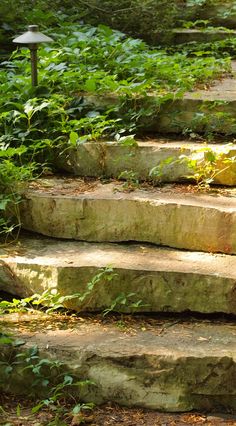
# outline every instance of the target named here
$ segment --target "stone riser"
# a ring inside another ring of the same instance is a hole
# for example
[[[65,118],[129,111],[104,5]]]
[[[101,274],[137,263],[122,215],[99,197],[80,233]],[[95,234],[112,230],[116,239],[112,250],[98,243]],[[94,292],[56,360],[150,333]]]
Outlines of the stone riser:
[[[227,39],[235,37],[236,31],[228,31],[213,29],[209,30],[205,29],[206,30],[191,29],[187,29],[177,28],[167,32],[163,32],[157,33],[158,43],[170,45],[171,44],[175,45],[194,42],[199,43],[210,43],[215,41]]]
[[[169,140],[138,142],[137,146],[127,146],[114,142],[93,142],[80,145],[76,148],[69,149],[61,155],[56,155],[55,162],[59,169],[71,173],[76,176],[106,177],[118,178],[123,171],[134,172],[135,178],[142,180],[151,180],[155,181],[155,177],[150,177],[150,171],[159,164],[161,168],[161,174],[159,180],[162,182],[176,182],[185,180],[198,171],[190,168],[186,162],[180,160],[180,156],[185,156],[190,160],[197,157],[202,169],[205,167],[203,163],[204,156],[208,149],[212,151],[219,159],[214,167],[215,169],[215,176],[212,183],[226,185],[236,185],[236,163],[233,159],[236,155],[236,145],[189,143],[185,141],[177,142],[172,142]],[[162,166],[163,162],[171,158],[171,163]],[[227,159],[232,159],[231,162],[226,163]]]
[[[122,293],[126,295],[134,292],[134,296],[130,297],[125,305],[116,305],[115,310],[126,312],[136,311],[131,305],[141,300],[141,307],[136,310],[139,312],[177,312],[192,311],[204,313],[222,312],[236,315],[235,285],[236,281],[236,256],[218,255],[196,252],[184,252],[171,249],[157,248],[148,245],[140,246],[136,245],[96,244],[73,242],[65,242],[49,239],[21,237],[21,254],[9,255],[3,251],[4,256],[0,265],[0,289],[5,290],[21,297],[26,297],[35,293],[40,294],[46,290],[55,289],[62,295],[84,294],[87,289],[87,285],[95,275],[101,272],[101,268],[112,267],[113,271],[111,281],[106,280],[106,274],[96,285],[83,302],[73,299],[64,305],[78,311],[102,311],[110,307],[116,298]],[[17,246],[13,249],[17,254]]]
[[[157,112],[151,118],[147,119],[147,117],[140,118],[139,125],[139,133],[144,135],[148,133],[169,134],[211,134],[236,135],[236,101],[235,80],[228,79],[229,85],[231,84],[232,90],[230,91],[229,86],[225,92],[223,87],[219,90],[205,90],[187,93],[181,98],[174,100],[165,102],[161,107],[157,109],[155,95],[150,94],[146,99],[136,99],[130,103],[129,108],[137,109],[142,108],[152,109]],[[103,106],[113,106],[118,103],[118,99],[113,96],[105,96],[102,98],[97,96],[87,95],[86,99],[96,107]]]
[[[232,196],[226,197],[222,196],[180,192],[176,193],[164,189],[142,190],[136,190],[130,193],[122,192],[122,186],[111,184],[102,185],[98,183],[96,188],[85,193],[79,193],[79,183],[76,188],[76,180],[69,180],[66,185],[66,180],[52,179],[47,181],[52,186],[39,189],[40,182],[38,179],[36,190],[32,189],[25,193],[25,199],[20,206],[22,225],[25,229],[53,237],[87,241],[102,242],[143,241],[176,248],[236,254],[236,199]]]
[[[156,134],[207,134],[236,135],[236,95],[235,80],[229,78],[222,81],[216,89],[212,88],[208,90],[200,90],[186,93],[182,98],[180,97],[175,100],[168,101],[162,104],[160,108],[156,108],[156,101],[155,94],[150,94],[145,98],[135,99],[130,102],[129,108],[137,109],[141,108],[146,109],[152,108],[157,114],[153,113],[152,117],[146,117],[140,118],[139,125],[139,133],[143,135],[152,133]],[[101,106],[109,107],[118,104],[118,99],[114,96],[106,96],[102,97],[93,95],[85,95],[87,101],[93,104],[95,108]]]
[[[235,91],[222,93],[222,91],[200,92],[186,94],[184,99],[171,102],[165,104],[160,112],[154,120],[149,125],[149,127],[143,127],[144,131],[167,133],[180,133],[188,131],[190,133],[216,133],[230,135],[236,134],[236,96]]]
[[[235,357],[236,341],[233,325],[198,323],[185,323],[177,324],[173,321],[157,321],[151,330],[141,331],[138,326],[133,333],[130,328],[125,332],[119,331],[116,325],[103,324],[98,322],[93,323],[88,318],[85,322],[79,321],[66,324],[66,318],[62,329],[57,329],[51,319],[50,326],[54,326],[53,330],[41,331],[46,324],[38,318],[36,328],[34,323],[34,332],[31,325],[28,332],[25,322],[22,333],[21,322],[25,319],[22,315],[18,320],[15,332],[18,338],[24,339],[29,347],[35,345],[40,349],[40,358],[55,359],[62,363],[63,370],[77,380],[89,379],[94,385],[73,387],[71,392],[76,394],[80,399],[98,404],[110,401],[131,407],[135,406],[172,412],[196,410],[222,410],[236,409],[236,393],[235,389],[236,367]],[[33,380],[28,371],[13,365],[13,375],[8,374],[7,379],[0,382],[2,389],[23,395],[29,393],[29,385]],[[0,352],[0,360],[13,359],[13,347],[5,345]],[[1,323],[5,331],[13,331],[14,327],[9,327],[9,319],[7,323]],[[23,346],[14,350],[21,353],[27,349]],[[0,377],[4,378],[3,370]],[[34,320],[31,315],[30,323]],[[46,388],[43,395],[45,399]]]

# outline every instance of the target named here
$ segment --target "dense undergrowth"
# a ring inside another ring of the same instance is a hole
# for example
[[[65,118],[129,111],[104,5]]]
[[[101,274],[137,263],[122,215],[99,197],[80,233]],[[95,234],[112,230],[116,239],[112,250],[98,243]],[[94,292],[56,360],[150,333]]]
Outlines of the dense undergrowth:
[[[178,27],[184,26],[186,21],[207,20],[209,25],[218,26],[225,26],[229,28],[235,28],[236,22],[236,9],[235,2],[231,0],[191,0],[96,0],[56,0],[49,2],[42,0],[18,0],[16,9],[14,0],[2,0],[0,6],[0,43],[6,45],[7,36],[12,35],[18,30],[21,32],[23,27],[30,23],[35,22],[45,28],[50,26],[55,27],[58,21],[58,10],[69,15],[70,22],[77,22],[82,21],[97,26],[101,23],[124,32],[131,36],[140,38],[154,45],[159,44],[160,34],[168,43],[171,39],[171,29]]]
[[[2,96],[0,100],[0,187],[1,191],[0,200],[0,232],[4,235],[20,228],[20,221],[18,213],[19,194],[23,185],[19,182],[27,181],[53,167],[53,156],[56,149],[62,152],[69,146],[75,146],[88,140],[95,140],[105,138],[114,138],[118,140],[125,135],[139,134],[157,114],[165,102],[182,96],[184,92],[209,81],[230,69],[230,55],[222,57],[217,49],[207,52],[203,49],[197,52],[193,47],[175,53],[164,49],[154,49],[149,47],[141,40],[127,37],[122,33],[101,25],[95,28],[89,25],[67,22],[68,16],[58,13],[57,25],[47,33],[54,38],[54,43],[40,48],[39,55],[39,87],[32,89],[30,83],[30,71],[29,50],[25,48],[14,51],[10,59],[2,63],[0,74]],[[7,219],[4,217],[7,209]]]

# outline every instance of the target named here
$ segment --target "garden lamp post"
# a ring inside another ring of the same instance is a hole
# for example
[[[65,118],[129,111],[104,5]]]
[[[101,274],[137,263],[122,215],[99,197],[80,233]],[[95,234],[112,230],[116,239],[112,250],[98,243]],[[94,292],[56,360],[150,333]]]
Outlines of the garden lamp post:
[[[41,43],[47,42],[51,42],[54,40],[53,39],[49,37],[38,31],[38,26],[36,25],[29,25],[28,27],[28,31],[13,40],[14,43],[25,44],[29,46],[31,57],[31,74],[32,86],[38,86],[37,59],[37,54],[38,44]]]

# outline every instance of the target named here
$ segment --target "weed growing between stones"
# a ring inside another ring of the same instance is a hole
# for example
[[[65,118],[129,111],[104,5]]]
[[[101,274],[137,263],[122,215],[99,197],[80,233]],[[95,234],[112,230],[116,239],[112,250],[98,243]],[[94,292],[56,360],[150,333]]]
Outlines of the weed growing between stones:
[[[138,177],[137,178],[137,173],[131,170],[124,170],[119,174],[118,179],[122,180],[126,180],[125,181],[122,186],[122,189],[125,191],[132,191],[138,188],[140,183]]]
[[[31,398],[32,405],[31,412],[33,414],[37,413],[45,407],[53,413],[54,422],[62,420],[67,415],[73,416],[82,412],[82,410],[90,410],[94,407],[94,403],[86,403],[80,402],[81,389],[86,394],[86,388],[95,384],[88,380],[78,378],[78,374],[74,375],[70,372],[66,372],[63,363],[50,357],[42,357],[37,346],[34,346],[23,349],[25,342],[20,342],[9,336],[4,336],[4,338],[0,338],[0,344],[2,348],[2,354],[0,364],[0,386],[6,393],[12,390],[17,394],[26,395]],[[66,413],[65,402],[72,404],[70,413]],[[26,381],[28,385],[26,389],[25,385]],[[22,345],[22,349],[17,348]],[[4,410],[2,406],[3,415]]]
[[[236,156],[229,156],[229,154],[232,144],[230,143],[220,149],[220,153],[206,145],[194,151],[189,155],[181,155],[177,158],[169,157],[150,170],[149,176],[153,180],[153,184],[165,182],[165,178],[168,174],[168,167],[178,164],[182,164],[186,166],[188,170],[188,173],[181,176],[182,180],[187,180],[194,181],[197,185],[197,189],[202,190],[208,189],[212,183],[217,183],[217,179],[227,171],[236,160]]]
[[[34,294],[26,298],[19,299],[13,298],[12,301],[4,300],[0,300],[0,315],[16,313],[29,312],[36,309],[44,311],[47,315],[56,312],[66,313],[70,311],[82,312],[86,312],[94,297],[98,284],[107,283],[111,283],[117,275],[112,268],[108,266],[105,268],[101,268],[97,274],[95,274],[87,284],[84,291],[69,295],[61,295],[56,288],[46,290],[41,294]],[[136,293],[126,293],[122,292],[117,294],[111,302],[110,306],[106,307],[103,312],[104,316],[112,312],[120,313],[127,309],[133,313],[138,312],[140,307],[141,308],[149,305],[144,304],[142,300],[137,300]]]

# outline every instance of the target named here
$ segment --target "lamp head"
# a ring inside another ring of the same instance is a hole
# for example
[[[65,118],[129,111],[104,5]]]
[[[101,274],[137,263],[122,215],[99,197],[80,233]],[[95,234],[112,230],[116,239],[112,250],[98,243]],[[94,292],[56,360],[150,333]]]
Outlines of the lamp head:
[[[38,31],[38,25],[29,25],[28,27],[28,31],[21,35],[22,36],[17,37],[14,39],[13,40],[14,43],[25,44],[35,44],[47,42],[51,42],[54,40],[53,39],[49,37]]]

